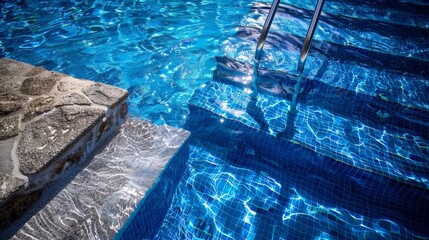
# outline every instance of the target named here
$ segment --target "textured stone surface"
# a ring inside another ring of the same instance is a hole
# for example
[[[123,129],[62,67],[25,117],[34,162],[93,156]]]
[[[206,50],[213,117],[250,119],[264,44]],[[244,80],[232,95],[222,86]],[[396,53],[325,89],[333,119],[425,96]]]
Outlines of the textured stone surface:
[[[47,71],[47,70],[41,67],[34,67],[34,66],[24,75],[27,77],[29,77],[37,75],[42,73],[43,72]]]
[[[100,83],[96,83],[94,84],[83,89],[82,88],[82,92],[90,98],[94,103],[107,106],[112,107],[116,106],[119,102],[121,102],[128,96],[128,92],[122,89],[110,86],[105,84]]]
[[[0,140],[0,172],[4,173],[11,174],[13,169],[12,151],[14,143],[14,142],[16,138],[9,138],[4,140]]]
[[[13,94],[7,93],[8,94],[4,94],[0,95],[0,116],[2,115],[6,115],[10,113],[14,112],[20,109],[27,100],[25,97],[18,96]]]
[[[21,74],[26,71],[26,68],[28,64],[24,64],[20,62],[10,59],[3,58],[1,59],[0,60],[0,82],[4,80],[8,80],[9,78],[14,76],[17,74]]]
[[[190,134],[186,130],[173,128],[168,126],[158,126],[135,119],[129,119],[121,128],[120,132],[111,140],[107,146],[92,159],[90,164],[64,189],[46,206],[28,221],[12,239],[34,238],[55,239],[112,239],[124,223],[139,202],[158,177],[170,159]]]
[[[18,133],[19,115],[15,115],[8,117],[0,118],[0,140],[12,137],[18,135]]]
[[[81,88],[78,83],[77,83],[73,81],[60,81],[57,86],[58,91],[63,92],[71,91],[73,90],[77,90],[81,89]],[[70,77],[67,77],[63,79],[70,79]]]
[[[75,105],[73,104],[80,105],[89,105],[92,103],[87,99],[83,96],[83,95],[75,93],[71,93],[71,94],[66,95],[59,100],[56,104],[56,106],[71,105]]]
[[[58,178],[73,165],[77,166],[81,160],[85,160],[92,151],[105,139],[115,132],[125,118],[127,107],[124,102],[127,92],[104,84],[99,85],[87,80],[81,80],[42,68],[9,59],[0,59],[0,171],[1,177],[0,188],[0,240],[10,227],[10,223],[16,220],[21,222],[24,213],[35,204],[44,193],[47,186]],[[89,91],[92,101],[82,93],[82,88],[94,85]],[[100,106],[94,102],[109,106],[120,104],[117,109]]]
[[[14,91],[19,90],[21,83],[19,81],[9,80],[11,81],[6,81],[0,82],[0,94],[2,93],[6,93]]]
[[[10,195],[10,193],[15,191],[24,185],[26,182],[25,180],[15,177],[11,175],[0,172],[0,202],[2,201]]]
[[[64,75],[58,73],[52,72],[47,72],[47,74],[39,75],[32,77],[27,78],[23,81],[21,89],[21,92],[25,94],[32,95],[39,95],[44,94],[52,90],[55,85]]]
[[[27,121],[40,114],[46,112],[50,111],[54,106],[54,97],[52,96],[41,96],[43,97],[38,97],[32,100],[25,109],[23,121]]]
[[[37,67],[10,59],[1,58],[0,61],[0,93],[4,93],[19,90],[21,86],[22,80],[23,82],[25,76],[32,76],[41,72],[45,71],[45,69]]]
[[[105,115],[104,111],[98,109],[73,106],[65,106],[44,115],[36,121],[29,123],[25,128],[17,151],[20,162],[20,169],[23,174],[32,174],[36,173],[42,169],[52,160],[58,156],[69,147],[83,134],[91,128],[99,120]]]

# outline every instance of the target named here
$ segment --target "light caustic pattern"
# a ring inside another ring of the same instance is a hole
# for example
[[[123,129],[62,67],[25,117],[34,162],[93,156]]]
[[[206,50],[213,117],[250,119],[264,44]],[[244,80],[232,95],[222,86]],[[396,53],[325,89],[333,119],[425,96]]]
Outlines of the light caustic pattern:
[[[188,114],[187,101],[196,87],[210,80],[216,63],[214,57],[220,54],[222,38],[232,35],[241,18],[249,8],[251,0],[233,1],[167,1],[125,0],[103,1],[98,0],[82,1],[63,0],[57,1],[15,1],[7,0],[0,3],[0,57],[11,58],[68,74],[77,77],[110,84],[126,89],[130,92],[130,103],[129,112],[134,116],[143,118],[159,124],[166,123],[172,126],[183,126]]]
[[[322,15],[318,24],[318,31],[316,31],[314,38],[318,40],[322,40],[336,43],[344,45],[349,45],[372,50],[410,57],[414,57],[428,60],[429,56],[428,47],[429,45],[425,39],[429,29],[421,28],[417,28],[395,24],[385,23],[377,21],[369,21],[364,19],[354,18],[328,13],[324,10],[330,11],[329,7],[325,6]],[[277,13],[277,17],[274,21],[273,29],[281,30],[285,32],[304,37],[306,34],[308,25],[314,9],[309,10],[289,5],[285,7],[280,7]],[[243,26],[249,26],[261,28],[263,23],[259,20],[268,14],[269,5],[262,3],[255,3],[248,16],[241,22]],[[408,30],[407,34],[401,34],[404,30]],[[429,20],[426,18],[428,25]]]
[[[343,21],[327,15],[325,23],[322,17],[319,29],[316,33],[306,64],[305,76],[312,79],[334,86],[408,106],[420,108],[427,111],[429,107],[429,99],[427,95],[429,88],[427,65],[426,61],[429,57],[428,47],[426,37],[429,33],[428,29],[415,30],[417,34],[409,34],[413,39],[404,40],[400,36],[394,37],[399,30],[392,27],[386,30],[381,26],[385,25],[365,26],[372,30],[382,29],[382,35],[378,36],[375,32],[359,31],[351,27],[341,25],[337,26],[331,24]],[[261,68],[276,70],[292,73],[296,71],[302,40],[307,30],[306,20],[301,19],[300,10],[290,6],[287,11],[295,12],[298,16],[291,16],[287,13],[276,16],[264,47],[264,51],[262,55]],[[235,37],[230,37],[222,43],[225,55],[244,62],[253,63],[254,49],[263,24],[267,9],[264,4],[255,4],[254,8],[242,21],[238,33]],[[426,59],[419,62],[415,58]],[[363,26],[360,22],[357,26]],[[373,43],[377,40],[381,43]]]
[[[370,2],[374,4],[371,6],[366,5],[359,1],[348,1],[346,5],[341,1],[328,1],[325,2],[323,11],[328,13],[346,16],[354,18],[366,19],[371,20],[404,25],[413,26],[421,28],[429,28],[429,16],[426,14],[418,13],[411,11],[402,11],[405,9],[397,8],[392,8],[387,11],[384,6],[374,7],[378,5],[376,1]],[[302,0],[298,1],[290,0],[286,0],[281,3],[294,5],[312,11],[317,1],[313,0]],[[405,4],[407,1],[404,1]]]
[[[316,105],[299,105],[294,125],[288,126],[288,111],[290,102],[281,100],[269,95],[261,94],[255,105],[261,111],[259,120],[255,120],[246,109],[251,97],[244,91],[230,85],[214,82],[202,88],[191,98],[190,104],[210,111],[224,118],[242,123],[252,128],[266,131],[273,135],[277,135],[291,128],[294,133],[291,140],[317,152],[357,167],[380,173],[401,180],[427,187],[429,183],[426,172],[429,166],[426,160],[429,156],[427,151],[429,143],[425,138],[402,132],[389,132],[384,129],[376,129],[362,121],[336,116],[328,110]],[[236,100],[232,101],[229,96],[233,96]]]
[[[199,147],[191,146],[188,168],[180,183],[163,223],[156,234],[156,239],[269,239],[395,239],[416,237],[402,227],[389,219],[374,219],[354,213],[346,209],[323,205],[303,197],[295,187],[293,182],[287,182],[282,184],[268,173],[263,171],[256,171],[245,168],[236,167]]]
[[[133,119],[129,119],[124,124],[120,131],[101,152],[97,153],[87,167],[81,172],[41,210],[30,219],[16,234],[12,239],[112,239],[125,222],[141,199],[151,187],[169,160],[189,135],[188,132],[167,126],[159,126]]]

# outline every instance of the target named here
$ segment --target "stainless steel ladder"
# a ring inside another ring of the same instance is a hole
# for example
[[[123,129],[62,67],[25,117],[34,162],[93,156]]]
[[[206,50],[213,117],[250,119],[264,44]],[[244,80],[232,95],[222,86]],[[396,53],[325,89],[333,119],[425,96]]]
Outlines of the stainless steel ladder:
[[[302,47],[297,69],[298,79],[294,87],[294,93],[292,97],[291,105],[289,111],[291,112],[295,112],[297,103],[298,96],[302,90],[301,87],[305,82],[302,77],[303,72],[305,63],[311,46],[311,44],[317,25],[325,0],[318,0],[305,39],[304,43]],[[280,2],[280,0],[274,0],[272,4],[269,12],[258,40],[254,59],[253,76],[253,80],[252,85],[253,91],[250,97],[256,98],[258,93],[258,72],[261,55],[262,50],[267,36]]]

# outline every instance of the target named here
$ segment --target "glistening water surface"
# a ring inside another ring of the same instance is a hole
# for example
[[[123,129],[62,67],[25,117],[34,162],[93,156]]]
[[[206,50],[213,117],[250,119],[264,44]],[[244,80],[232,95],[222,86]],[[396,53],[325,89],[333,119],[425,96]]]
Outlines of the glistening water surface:
[[[258,239],[269,236],[273,238],[354,239],[393,239],[427,237],[423,211],[429,202],[426,189],[417,188],[349,166],[332,159],[329,165],[325,165],[320,150],[316,153],[279,138],[266,142],[263,133],[234,128],[239,121],[210,116],[195,124],[202,128],[200,135],[193,130],[196,141],[188,145],[189,157],[181,159],[188,167],[177,189],[167,188],[166,192],[176,191],[171,203],[158,207],[150,205],[153,211],[164,210],[164,214],[157,212],[156,219],[165,218],[156,225],[153,216],[139,225],[153,226],[159,238],[237,238]],[[189,120],[187,102],[193,90],[210,81],[216,66],[215,56],[227,55],[239,60],[251,62],[255,44],[266,8],[263,4],[251,6],[253,1],[210,0],[188,1],[142,1],[54,0],[48,1],[1,1],[0,6],[0,57],[7,57],[63,72],[74,76],[111,84],[128,89],[130,93],[130,114],[159,124],[163,123],[181,127]],[[360,2],[350,1],[354,7],[337,2],[327,4],[331,17],[322,16],[324,31],[318,33],[313,44],[313,53],[307,62],[307,76],[319,81],[342,96],[355,91],[367,98],[378,98],[402,104],[401,109],[411,106],[422,113],[421,121],[415,121],[417,115],[404,115],[411,130],[420,138],[412,138],[408,134],[391,141],[384,141],[386,128],[378,122],[367,128],[355,128],[342,123],[351,137],[347,139],[356,150],[356,159],[366,163],[367,149],[375,149],[385,156],[393,152],[385,151],[384,143],[408,164],[413,156],[417,163],[426,166],[427,144],[426,120],[428,105],[427,93],[428,85],[427,57],[427,42],[417,37],[417,44],[410,44],[405,37],[399,38],[396,31],[387,31],[384,26],[410,26],[424,37],[427,32],[427,18],[412,18],[413,13],[404,15],[400,8],[395,8],[386,15],[386,11],[366,6],[359,8]],[[267,42],[263,67],[291,71],[295,69],[302,36],[305,32],[304,21],[298,19],[295,12],[304,13],[313,7],[315,0],[297,2],[300,8],[291,13],[285,8],[277,19]],[[342,122],[334,108],[327,109],[322,110],[329,114],[329,118],[304,118],[304,122],[316,127],[314,132],[317,142],[330,151],[340,146],[342,138],[325,136],[327,124]],[[227,95],[227,101],[219,102],[219,95],[211,94],[205,99],[220,106],[229,114],[243,118],[246,108],[236,109],[229,105],[240,105],[240,95]],[[233,125],[231,132],[248,138],[238,144],[231,144],[221,128],[212,130],[215,122]],[[365,22],[364,19],[387,22],[367,31],[351,31],[346,23]],[[364,131],[373,134],[375,148],[365,141]],[[401,155],[406,145],[421,155]],[[360,121],[366,113],[351,115],[347,121]],[[278,109],[287,101],[283,99],[272,104]],[[348,33],[347,38],[337,38],[335,33]],[[383,127],[378,135],[374,134],[377,125]],[[210,130],[220,134],[215,137],[209,135]],[[395,45],[396,51],[390,51],[389,45]],[[276,121],[269,121],[267,126],[276,125]],[[389,164],[385,158],[374,159]],[[338,17],[334,14],[345,15],[351,18]],[[217,141],[218,147],[208,141]],[[335,127],[335,133],[343,134]],[[248,119],[258,124],[257,119]]]
[[[288,144],[276,138],[254,133],[238,126],[236,122],[220,117],[216,118],[200,110],[198,115],[191,114],[190,122],[197,119],[190,140],[182,147],[181,152],[187,152],[171,161],[186,164],[186,168],[179,182],[176,176],[164,175],[153,191],[161,194],[150,194],[136,212],[133,220],[123,228],[125,233],[118,239],[293,239],[428,239],[426,214],[421,211],[428,208],[428,196],[424,190],[405,185],[391,179],[341,163],[313,152],[297,144]],[[177,189],[164,188],[173,183],[178,182]],[[211,127],[202,126],[201,122]]]
[[[111,84],[130,90],[130,110],[131,115],[147,119],[158,124],[165,123],[174,126],[182,126],[186,119],[188,111],[186,102],[194,89],[212,78],[212,71],[216,64],[214,58],[222,50],[222,41],[232,34],[251,4],[251,0],[230,1],[224,0],[175,1],[161,0],[154,1],[144,0],[117,0],[111,1],[89,0],[61,0],[57,1],[45,0],[39,1],[8,0],[0,2],[0,56],[14,59],[65,73],[73,76]]]
[[[353,191],[342,177],[337,178],[332,175],[325,175],[316,169],[306,169],[295,166],[290,168],[288,172],[284,172],[283,166],[272,166],[266,163],[262,163],[250,156],[231,156],[227,159],[223,153],[208,152],[203,146],[190,145],[190,157],[185,175],[179,183],[176,194],[163,222],[154,239],[315,239],[425,239],[415,235],[398,222],[382,216],[387,212],[379,205],[367,199],[360,199],[360,195]],[[363,181],[354,172],[357,181]],[[383,195],[381,190],[377,194]]]

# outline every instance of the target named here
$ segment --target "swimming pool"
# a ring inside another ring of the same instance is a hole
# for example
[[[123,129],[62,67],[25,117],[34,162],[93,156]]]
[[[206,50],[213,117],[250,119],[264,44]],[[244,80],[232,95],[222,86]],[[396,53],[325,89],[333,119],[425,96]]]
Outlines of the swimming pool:
[[[264,3],[255,4],[251,1],[93,1],[28,2],[24,1],[7,1],[1,4],[1,55],[80,77],[108,83],[128,89],[130,93],[130,112],[133,116],[188,129],[193,134],[168,167],[182,169],[181,175],[169,175],[168,168],[118,236],[124,239],[147,238],[170,239],[428,239],[428,221],[424,210],[429,208],[428,179],[428,117],[429,102],[427,33],[429,17],[421,12],[429,7],[423,3],[409,2],[422,8],[415,14],[402,8],[404,1],[387,4],[388,14],[368,2],[350,1],[349,9],[337,1],[328,2],[320,30],[313,44],[315,50],[307,62],[309,84],[295,119],[287,116],[290,94],[286,91],[294,80],[293,74],[305,26],[296,13],[307,16],[315,1],[286,2],[295,6],[282,7],[267,42],[262,64],[264,91],[257,102],[252,104],[248,97],[249,71],[255,44],[266,8]],[[402,33],[396,34],[397,38],[383,36],[396,33],[391,28],[412,30],[414,38]],[[282,70],[290,73],[281,74],[273,70]]]
[[[12,58],[81,78],[108,83],[126,89],[130,92],[130,112],[132,116],[140,117],[158,124],[166,123],[173,126],[182,127],[188,114],[187,102],[193,90],[211,79],[216,63],[214,57],[222,53],[222,42],[232,34],[250,5],[251,1],[141,1],[126,0],[106,1],[95,0],[87,1],[62,0],[58,1],[8,1],[1,2],[0,33],[1,38],[0,49],[0,57]]]

